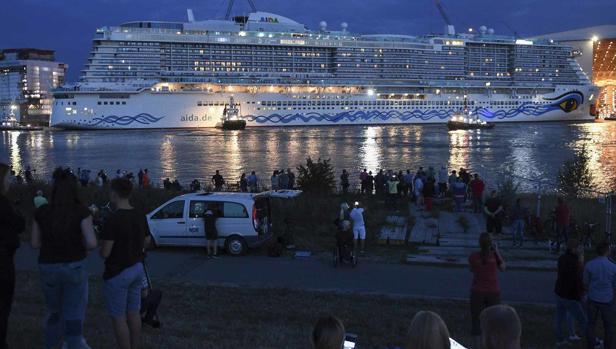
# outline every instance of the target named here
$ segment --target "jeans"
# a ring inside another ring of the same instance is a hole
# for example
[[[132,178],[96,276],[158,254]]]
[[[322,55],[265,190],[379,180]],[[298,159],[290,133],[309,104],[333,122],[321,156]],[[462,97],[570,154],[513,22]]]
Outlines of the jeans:
[[[481,335],[480,322],[480,315],[483,310],[488,307],[495,305],[500,304],[500,293],[489,293],[472,291],[470,297],[471,319],[472,327],[471,331],[471,335],[476,336]]]
[[[588,324],[586,315],[584,311],[582,303],[580,301],[562,298],[563,297],[556,296],[556,306],[555,329],[555,334],[558,342],[562,342],[566,339],[566,335],[563,332],[563,323],[567,322],[569,316],[577,321],[584,335],[588,335]],[[587,337],[590,344],[590,337]],[[566,327],[570,327],[568,323]],[[569,333],[571,336],[573,333]]]
[[[0,247],[0,349],[8,348],[7,337],[8,321],[12,306],[15,283],[15,273],[13,253],[8,251],[4,247]]]
[[[516,241],[520,240],[519,241],[520,247],[524,241],[524,231],[525,221],[522,219],[515,219],[513,222],[513,244],[515,245]]]
[[[604,349],[612,349],[612,329],[613,323],[614,303],[603,303],[595,302],[589,299],[587,303],[588,329],[588,337],[594,342],[595,334],[594,328],[599,316],[601,317],[605,334],[604,339]],[[593,345],[588,347],[593,348]]]
[[[481,212],[483,205],[482,201],[482,197],[481,195],[479,196],[473,196],[473,212],[476,213],[481,213]]]
[[[491,216],[487,216],[486,223],[487,223],[486,228],[486,229],[488,233],[501,234],[502,230],[502,220],[500,216],[493,217]]]
[[[50,264],[39,264],[43,291],[46,305],[47,315],[45,322],[45,348],[52,348],[57,346],[63,336],[68,349],[80,348],[83,340],[83,324],[87,307],[88,289],[88,280],[83,260],[78,262]]]

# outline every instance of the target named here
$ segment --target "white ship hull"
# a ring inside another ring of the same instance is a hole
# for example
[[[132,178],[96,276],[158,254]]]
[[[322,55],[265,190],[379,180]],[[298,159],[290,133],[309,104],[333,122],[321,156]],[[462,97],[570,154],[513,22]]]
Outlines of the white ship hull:
[[[459,95],[438,94],[426,95],[421,100],[407,99],[382,99],[365,94],[350,94],[342,96],[324,94],[238,93],[171,92],[157,92],[147,90],[137,93],[107,95],[93,92],[79,92],[66,99],[56,99],[49,126],[76,129],[146,129],[169,128],[202,128],[215,127],[220,120],[226,104],[232,96],[239,105],[241,117],[246,120],[249,127],[310,126],[446,123],[451,115],[464,109],[464,103]],[[559,86],[553,93],[542,95],[513,96],[509,94],[471,94],[467,96],[467,110],[486,121],[495,122],[520,122],[592,120],[589,109],[595,91],[593,86]]]

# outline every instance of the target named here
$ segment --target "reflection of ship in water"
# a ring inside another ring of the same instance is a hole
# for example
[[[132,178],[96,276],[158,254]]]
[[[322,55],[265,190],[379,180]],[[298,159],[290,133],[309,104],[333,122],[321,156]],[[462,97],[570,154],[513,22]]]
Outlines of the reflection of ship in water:
[[[221,120],[216,124],[216,128],[220,128],[224,130],[241,130],[245,129],[246,125],[246,120],[241,119],[240,110],[239,104],[235,103],[234,98],[230,97],[228,105],[225,105],[222,115]]]

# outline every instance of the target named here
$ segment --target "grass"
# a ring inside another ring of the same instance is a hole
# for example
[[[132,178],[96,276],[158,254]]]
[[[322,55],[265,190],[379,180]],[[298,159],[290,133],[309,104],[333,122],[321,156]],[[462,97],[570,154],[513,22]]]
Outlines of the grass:
[[[312,324],[323,314],[335,314],[343,320],[348,332],[358,333],[361,348],[381,348],[403,344],[406,330],[414,314],[421,310],[431,310],[440,314],[448,325],[452,337],[470,347],[469,307],[466,301],[433,300],[326,292],[210,286],[154,280],[157,287],[163,290],[164,294],[159,313],[164,326],[159,331],[145,327],[143,335],[143,348],[309,348],[309,336]],[[42,347],[44,305],[37,272],[20,272],[18,276],[15,301],[10,320],[9,348],[31,348]],[[523,348],[553,348],[552,322],[553,308],[537,305],[515,305],[523,323]],[[89,302],[85,327],[85,337],[93,348],[114,348],[115,344],[110,322],[103,307],[100,277],[91,278]]]

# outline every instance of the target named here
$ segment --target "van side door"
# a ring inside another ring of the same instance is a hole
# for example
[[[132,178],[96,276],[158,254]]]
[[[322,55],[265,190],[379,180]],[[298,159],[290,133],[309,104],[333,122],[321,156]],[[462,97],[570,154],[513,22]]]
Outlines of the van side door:
[[[179,200],[171,201],[157,210],[150,218],[150,226],[151,232],[155,237],[159,245],[184,245],[187,243],[186,224],[185,214],[186,208],[185,200],[181,199]]]
[[[256,234],[252,226],[252,222],[249,216],[247,209],[244,204],[233,202],[226,202],[219,202],[220,212],[216,224],[219,236],[222,238],[235,234],[243,236]]]

